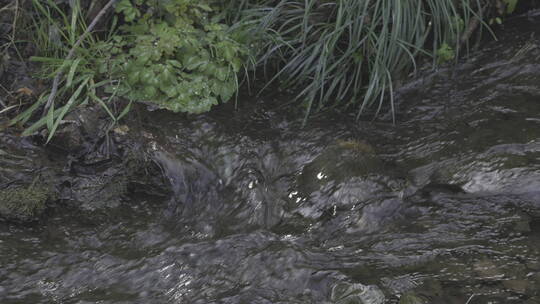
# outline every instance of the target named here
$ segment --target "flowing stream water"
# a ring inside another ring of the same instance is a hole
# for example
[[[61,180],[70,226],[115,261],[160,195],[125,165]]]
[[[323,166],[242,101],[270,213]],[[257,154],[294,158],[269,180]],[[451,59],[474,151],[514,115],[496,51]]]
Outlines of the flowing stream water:
[[[162,111],[143,114],[138,128],[130,127],[141,143],[136,148],[158,169],[150,172],[166,186],[149,191],[132,182],[123,195],[79,196],[82,204],[57,203],[48,208],[44,219],[29,225],[0,220],[0,303],[340,303],[378,304],[387,303],[540,303],[540,21],[523,19],[508,24],[498,43],[492,42],[459,66],[426,73],[398,90],[397,124],[393,125],[383,118],[374,122],[357,122],[348,117],[328,114],[313,118],[301,129],[301,119],[277,106],[287,101],[287,95],[241,100],[239,112],[226,106],[210,114],[183,118]],[[1,179],[25,174],[29,161],[62,168],[67,160],[26,140],[17,151],[21,158],[2,154]],[[83,169],[61,173],[79,180],[64,179],[73,193],[83,188],[81,178],[92,179]],[[125,181],[109,179],[102,183],[102,187],[122,186]],[[0,152],[9,150],[12,143],[5,138],[0,145]]]

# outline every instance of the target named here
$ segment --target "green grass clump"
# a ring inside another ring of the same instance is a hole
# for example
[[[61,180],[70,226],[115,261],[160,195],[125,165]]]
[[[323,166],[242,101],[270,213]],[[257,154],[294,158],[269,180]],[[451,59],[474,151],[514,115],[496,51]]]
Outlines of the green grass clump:
[[[21,135],[25,136],[30,135],[44,127],[48,130],[48,141],[52,138],[58,128],[62,125],[67,114],[79,106],[83,106],[95,102],[102,106],[115,122],[119,118],[111,112],[111,105],[108,97],[98,97],[98,91],[102,91],[104,87],[110,83],[112,79],[103,79],[95,68],[96,58],[105,58],[105,49],[99,47],[98,40],[92,35],[84,35],[87,28],[85,17],[79,0],[70,1],[68,6],[62,7],[52,0],[32,0],[33,11],[26,13],[31,22],[26,31],[32,33],[25,38],[36,47],[36,53],[30,60],[39,63],[41,67],[35,76],[46,80],[58,78],[58,90],[46,91],[38,97],[36,101],[16,116],[9,122],[10,126],[15,124],[24,125],[28,122],[32,122]],[[76,56],[69,56],[74,49]]]
[[[230,19],[237,21],[237,26],[251,28],[252,45],[257,46],[259,63],[266,70],[272,71],[270,82],[277,81],[281,86],[298,90],[297,99],[303,102],[307,116],[310,112],[326,108],[356,109],[359,116],[368,108],[375,105],[377,115],[385,103],[394,115],[393,93],[395,80],[407,74],[416,67],[416,58],[421,54],[433,57],[433,62],[452,60],[457,54],[465,31],[473,18],[480,18],[482,0],[362,0],[304,0],[300,1],[280,0],[237,0],[230,6],[243,8]]]

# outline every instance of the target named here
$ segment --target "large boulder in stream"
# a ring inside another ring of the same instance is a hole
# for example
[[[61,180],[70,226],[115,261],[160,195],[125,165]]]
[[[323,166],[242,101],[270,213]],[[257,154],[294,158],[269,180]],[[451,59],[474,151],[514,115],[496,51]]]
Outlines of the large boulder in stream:
[[[378,196],[386,196],[391,195],[402,196],[409,183],[405,175],[398,167],[385,161],[377,155],[374,148],[368,143],[358,140],[339,140],[325,149],[314,159],[304,166],[297,179],[298,193],[300,197],[308,198],[306,203],[301,204],[299,211],[303,216],[314,218],[318,217],[329,208],[335,208],[350,207],[356,204]]]
[[[124,130],[128,127],[119,126],[107,133],[99,115],[89,116],[79,111],[89,111],[87,108],[72,113],[73,122],[64,124],[52,142],[45,146],[40,145],[42,138],[38,135],[30,137],[21,137],[8,132],[0,133],[0,218],[8,221],[25,222],[40,219],[46,209],[52,206],[56,209],[69,207],[87,211],[106,210],[119,207],[129,195],[149,194],[154,195],[164,195],[161,174],[153,172],[158,168],[151,162],[147,161],[142,153],[138,153],[138,141],[134,139]],[[97,217],[97,212],[88,212],[88,216]]]
[[[122,203],[128,200],[129,195],[142,193],[161,196],[168,191],[163,191],[161,174],[153,171],[159,170],[152,162],[147,160],[145,152],[140,150],[143,143],[140,139],[139,133],[132,130],[126,125],[113,124],[106,112],[97,105],[77,108],[66,116],[65,123],[58,130],[49,145],[50,149],[56,158],[61,158],[68,159],[67,163],[59,159],[59,165],[63,167],[63,171],[57,180],[59,191],[59,199],[77,208],[88,211],[90,215],[95,211],[121,207]]]
[[[324,149],[318,156],[309,163],[304,166],[298,180],[301,190],[307,193],[313,192],[328,180],[333,180],[337,182],[344,181],[347,177],[358,176],[367,176],[379,173],[384,170],[384,165],[379,157],[377,156],[373,147],[367,143],[355,140],[338,140],[333,144]]]

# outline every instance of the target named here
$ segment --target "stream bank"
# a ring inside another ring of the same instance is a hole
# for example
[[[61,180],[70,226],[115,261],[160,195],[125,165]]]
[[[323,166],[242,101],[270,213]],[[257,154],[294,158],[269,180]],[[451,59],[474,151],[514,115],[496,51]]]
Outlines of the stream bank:
[[[300,128],[302,120],[278,106],[289,98],[281,94],[260,98],[242,98],[239,111],[225,105],[211,113],[188,118],[160,111],[146,112],[105,136],[99,124],[78,122],[76,130],[63,129],[54,145],[44,148],[34,138],[21,139],[10,133],[1,134],[1,191],[50,183],[45,209],[38,208],[35,221],[21,224],[21,218],[0,221],[0,298],[3,303],[367,303],[540,303],[540,124],[540,20],[519,20],[508,24],[501,43],[492,43],[458,66],[424,74],[398,91],[398,125],[391,125],[390,119],[358,123],[346,116],[333,114],[313,118],[305,128]]]

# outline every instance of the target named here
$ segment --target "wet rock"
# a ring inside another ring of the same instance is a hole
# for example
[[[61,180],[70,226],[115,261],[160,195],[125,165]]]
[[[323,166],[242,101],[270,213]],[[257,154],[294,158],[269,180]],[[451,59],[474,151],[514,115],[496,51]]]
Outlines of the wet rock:
[[[523,304],[536,304],[540,303],[540,297],[535,296],[535,297],[530,298],[523,302]]]
[[[323,150],[320,154],[302,168],[301,172],[297,179],[299,197],[308,198],[301,201],[298,213],[305,217],[318,218],[330,209],[343,208],[348,209],[357,204],[364,202],[374,197],[392,194],[396,196],[400,195],[409,184],[407,179],[403,177],[399,169],[386,163],[378,156],[370,145],[361,141],[349,140],[351,141],[339,141]]]
[[[146,113],[142,117],[141,128],[159,130],[155,142],[147,151],[169,151],[166,159],[155,158],[164,170],[152,172],[167,184],[159,190],[175,192],[170,205],[172,222],[179,223],[172,232],[162,224],[162,211],[169,195],[152,200],[153,209],[122,208],[110,212],[112,220],[90,226],[61,211],[57,220],[46,223],[54,233],[2,231],[0,277],[4,278],[0,292],[16,302],[86,301],[103,302],[138,299],[150,303],[326,303],[384,303],[384,296],[376,286],[336,282],[378,281],[380,276],[419,275],[382,285],[389,295],[402,294],[401,303],[468,303],[520,303],[532,289],[519,280],[526,278],[539,289],[537,274],[527,275],[537,267],[521,265],[522,261],[538,260],[537,236],[540,226],[538,219],[520,223],[515,210],[538,209],[538,204],[522,205],[521,199],[503,194],[533,190],[537,192],[528,201],[538,202],[538,126],[538,77],[522,61],[531,60],[531,50],[509,65],[491,61],[472,64],[482,66],[476,73],[465,73],[457,66],[457,82],[445,77],[421,85],[429,96],[412,96],[406,103],[415,104],[408,115],[405,103],[399,110],[399,127],[377,124],[362,135],[363,130],[336,134],[335,122],[321,124],[324,130],[294,129],[271,114],[252,118],[219,111],[185,119],[172,113],[169,120]],[[91,162],[80,153],[63,173],[67,194],[84,201],[83,208],[98,208],[119,203],[127,185],[142,177],[123,167],[123,161]],[[390,161],[412,170],[421,166],[427,197],[398,199],[395,194],[402,186]],[[42,157],[18,159],[0,154],[0,185],[22,176],[30,176]],[[84,122],[65,124],[74,127],[63,146],[82,147],[81,138],[91,138],[102,122],[86,127]],[[334,140],[353,137],[364,138],[378,145],[380,155],[361,142]],[[268,229],[279,222],[297,227],[277,233]],[[137,127],[131,124],[128,129],[113,129],[117,136],[129,136]],[[463,195],[462,186],[469,192],[496,192],[500,195]],[[505,43],[506,54],[515,53],[513,43]],[[528,231],[528,238],[506,232]],[[500,75],[492,84],[489,74]],[[486,87],[470,93],[472,86]],[[512,68],[507,82],[503,74]],[[540,303],[537,298],[531,298],[529,303]],[[8,155],[13,151],[0,146]]]
[[[441,184],[431,183],[419,189],[419,194],[425,197],[433,197],[437,195],[456,195],[465,193],[465,192],[459,185],[447,184]]]
[[[531,270],[536,271],[540,271],[540,262],[528,262],[525,264],[528,269]]]
[[[111,175],[104,174],[92,176],[81,176],[73,179],[73,183],[69,189],[70,194],[63,198],[77,201],[81,203],[80,206],[85,209],[92,210],[108,207],[117,207],[122,198],[127,192],[127,177],[115,174]]]
[[[357,231],[372,232],[385,230],[392,226],[396,226],[405,218],[409,219],[412,217],[411,210],[407,210],[402,200],[395,198],[393,198],[370,204],[362,208],[361,213],[359,218],[350,217],[353,219],[347,232]]]
[[[75,123],[67,121],[55,134],[51,142],[52,146],[58,147],[68,152],[78,152],[84,148],[84,138],[80,129]]]
[[[528,220],[521,220],[514,223],[514,231],[524,233],[531,232],[531,228]]]
[[[401,296],[399,303],[400,304],[426,304],[430,302],[426,299],[411,292],[409,292]]]
[[[504,277],[504,273],[496,264],[489,260],[485,259],[474,263],[473,267],[475,271],[478,275],[479,276],[483,278],[500,278]]]
[[[17,187],[0,190],[0,217],[9,220],[21,221],[24,222],[36,220],[42,215],[46,208],[46,202],[52,197],[52,192],[47,187],[41,186],[29,186],[27,187]]]
[[[381,304],[385,302],[385,297],[383,293],[377,286],[373,285],[365,285],[357,283],[353,284],[347,283],[339,283],[333,287],[331,294],[331,302],[338,304]]]
[[[517,293],[524,294],[532,287],[529,281],[523,280],[506,280],[502,282],[502,283],[504,287],[512,291]]]
[[[329,181],[334,181],[339,183],[351,177],[366,177],[371,174],[379,174],[384,172],[384,164],[369,144],[356,141],[338,141],[337,143],[328,147],[314,159],[309,163],[305,165],[298,179],[300,190],[306,193],[312,193],[318,189]]]
[[[123,157],[123,159],[113,158],[93,163],[84,163],[80,162],[72,164],[68,175],[60,177],[61,189],[59,199],[69,201],[73,205],[86,210],[92,210],[112,208],[116,207],[128,197],[128,192],[136,195],[143,194],[162,196],[168,193],[157,171],[158,169],[153,164],[137,157],[131,153],[126,153]],[[152,179],[151,174],[158,174],[156,179]]]
[[[458,186],[468,193],[523,193],[535,191],[540,187],[540,168],[537,162],[532,161],[540,156],[537,143],[532,142],[522,145],[508,145],[497,150],[495,146],[484,153],[470,155],[466,157],[452,158],[432,163],[415,169],[411,172],[414,177],[415,184],[422,185],[435,184],[454,185]],[[519,151],[511,151],[515,148]],[[515,183],[519,179],[521,183]]]
[[[410,291],[411,295],[413,295],[416,300],[423,300],[430,299],[433,301],[427,301],[427,303],[436,303],[435,299],[440,299],[445,297],[445,293],[441,284],[438,280],[434,279],[426,279],[425,281],[413,290]],[[418,303],[424,303],[423,301]]]
[[[407,275],[402,275],[397,277],[391,278],[386,277],[381,279],[382,286],[386,289],[392,294],[403,294],[413,289],[418,286],[421,277],[410,274],[405,274]]]
[[[536,287],[540,290],[540,272],[536,272],[532,274],[527,276],[529,278],[534,282]]]
[[[55,146],[69,153],[87,153],[94,148],[95,144],[105,135],[105,132],[109,123],[108,118],[103,119],[104,117],[103,109],[95,107],[79,107],[70,113],[63,119],[64,123],[60,127],[55,133],[54,137],[52,138],[51,145]]]

